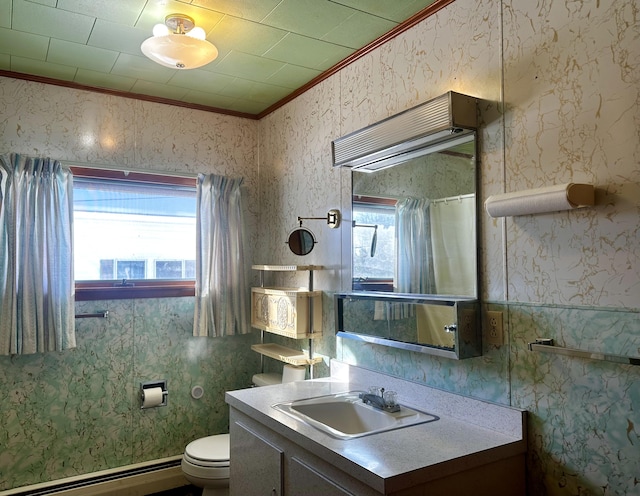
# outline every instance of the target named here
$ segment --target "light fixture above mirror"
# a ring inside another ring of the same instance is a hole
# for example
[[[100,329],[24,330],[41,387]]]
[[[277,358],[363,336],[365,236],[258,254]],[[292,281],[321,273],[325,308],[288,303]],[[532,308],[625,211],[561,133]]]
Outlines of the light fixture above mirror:
[[[205,65],[213,61],[219,55],[216,47],[205,39],[206,34],[202,28],[195,26],[195,22],[191,17],[181,14],[170,14],[165,19],[165,23],[155,25],[153,29],[153,37],[149,38],[142,43],[141,48],[144,55],[155,62],[166,67],[177,69],[194,69]]]
[[[474,135],[477,125],[477,100],[473,97],[450,91],[440,96],[335,140],[332,143],[333,167],[346,167],[363,172],[373,172],[394,166],[423,155],[427,149],[432,153],[469,141],[469,136]]]

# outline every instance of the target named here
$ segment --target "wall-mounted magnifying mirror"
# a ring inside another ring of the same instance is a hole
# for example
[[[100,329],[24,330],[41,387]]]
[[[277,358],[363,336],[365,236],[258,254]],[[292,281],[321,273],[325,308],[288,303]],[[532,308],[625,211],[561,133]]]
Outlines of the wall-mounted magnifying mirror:
[[[315,235],[308,228],[300,227],[291,232],[288,238],[287,243],[291,251],[295,254],[301,256],[308,255],[313,249],[316,242]]]

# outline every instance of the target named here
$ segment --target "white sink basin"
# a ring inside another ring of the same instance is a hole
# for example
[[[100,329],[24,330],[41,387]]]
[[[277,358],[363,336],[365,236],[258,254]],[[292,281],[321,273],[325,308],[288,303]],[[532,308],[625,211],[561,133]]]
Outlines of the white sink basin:
[[[276,409],[285,413],[298,420],[340,439],[350,439],[438,420],[437,416],[402,406],[399,412],[389,412],[377,409],[364,403],[359,395],[363,391],[348,392],[299,400],[273,405]]]

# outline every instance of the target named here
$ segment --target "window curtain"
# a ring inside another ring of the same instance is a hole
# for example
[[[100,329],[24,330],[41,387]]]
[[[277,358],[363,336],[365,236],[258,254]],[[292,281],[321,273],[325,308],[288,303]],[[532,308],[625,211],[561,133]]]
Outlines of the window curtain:
[[[407,198],[397,202],[396,209],[396,250],[397,254],[396,271],[396,291],[406,293],[431,294],[435,292],[431,238],[430,201],[426,199]]]
[[[431,245],[431,229],[429,213],[430,203],[429,199],[406,198],[399,200],[396,204],[395,222],[396,228],[396,249],[395,292],[404,293],[434,293],[434,284],[433,265]],[[386,313],[391,320],[395,320],[412,317],[415,313],[412,305],[396,303],[390,305]],[[376,314],[382,315],[381,308],[377,307]]]
[[[75,347],[75,320],[73,260],[72,256],[73,218],[72,173],[58,162],[48,158],[32,158],[16,154],[0,155],[0,355],[30,354],[51,351],[59,351]]]
[[[233,179],[216,175],[204,175],[200,174],[197,179],[196,220],[197,240],[194,336],[219,336],[249,333],[247,311],[247,287],[243,243],[243,219],[241,189],[242,179]]]

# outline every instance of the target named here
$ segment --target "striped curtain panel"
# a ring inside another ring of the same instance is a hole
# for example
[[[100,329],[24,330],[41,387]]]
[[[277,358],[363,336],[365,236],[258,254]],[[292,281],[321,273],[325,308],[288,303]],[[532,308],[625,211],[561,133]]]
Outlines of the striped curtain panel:
[[[193,336],[222,336],[248,333],[250,329],[248,316],[247,295],[248,286],[244,256],[244,228],[241,191],[242,179],[234,179],[216,175],[205,175],[199,174],[197,181],[196,231],[197,235],[195,306]]]
[[[0,155],[0,355],[30,354],[75,348],[75,323],[73,259],[72,254],[73,186],[71,172],[57,161],[46,158],[32,158],[16,154]]]

